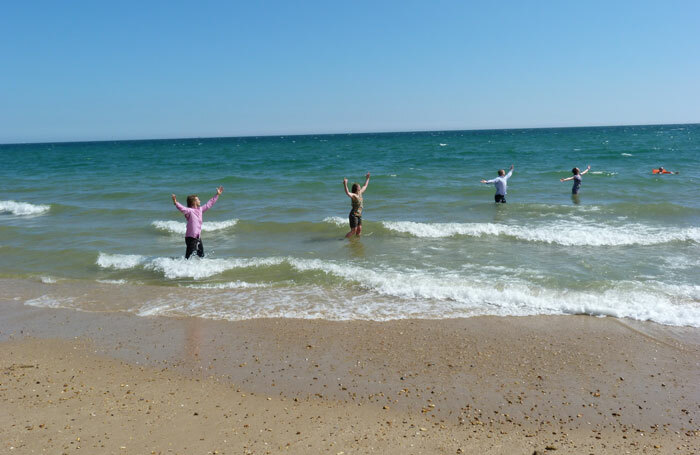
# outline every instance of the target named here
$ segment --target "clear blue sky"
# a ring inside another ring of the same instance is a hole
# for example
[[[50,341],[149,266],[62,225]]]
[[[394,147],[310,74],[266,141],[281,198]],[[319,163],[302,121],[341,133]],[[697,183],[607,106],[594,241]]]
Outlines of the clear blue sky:
[[[17,142],[347,132],[700,122],[700,1],[520,1],[421,1],[325,1],[178,2],[174,1],[4,2],[0,16],[0,143]]]

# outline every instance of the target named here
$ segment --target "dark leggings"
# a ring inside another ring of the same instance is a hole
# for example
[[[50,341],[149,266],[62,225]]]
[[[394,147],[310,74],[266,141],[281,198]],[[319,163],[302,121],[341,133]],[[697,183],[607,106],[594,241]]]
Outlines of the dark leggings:
[[[185,258],[187,259],[196,251],[197,256],[204,257],[203,244],[200,238],[187,237],[185,238],[186,244],[186,251]]]
[[[505,195],[495,194],[495,202],[498,203],[506,203]]]

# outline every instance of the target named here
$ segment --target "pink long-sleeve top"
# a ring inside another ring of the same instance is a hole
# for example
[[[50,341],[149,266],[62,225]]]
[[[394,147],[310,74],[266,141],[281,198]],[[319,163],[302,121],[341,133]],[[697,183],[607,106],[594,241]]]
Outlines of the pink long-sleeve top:
[[[217,200],[219,195],[217,194],[208,201],[205,205],[195,208],[186,207],[178,202],[175,203],[176,208],[184,215],[187,221],[186,233],[186,237],[199,238],[201,233],[203,214],[205,212],[214,205]]]

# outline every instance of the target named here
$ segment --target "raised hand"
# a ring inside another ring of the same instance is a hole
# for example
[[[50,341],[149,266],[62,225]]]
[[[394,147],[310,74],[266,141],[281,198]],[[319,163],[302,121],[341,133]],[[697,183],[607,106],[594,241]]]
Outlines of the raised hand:
[[[219,186],[217,189],[217,195],[223,194],[222,193],[224,189],[223,186]]]

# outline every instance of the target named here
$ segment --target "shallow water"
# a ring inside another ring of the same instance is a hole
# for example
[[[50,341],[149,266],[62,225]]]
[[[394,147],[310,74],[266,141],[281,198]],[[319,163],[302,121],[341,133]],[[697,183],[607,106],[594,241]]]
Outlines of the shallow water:
[[[112,288],[157,286],[159,294],[134,295],[127,307],[109,304],[138,314],[192,315],[234,319],[264,316],[382,319],[409,317],[443,318],[486,314],[513,315],[576,313],[617,316],[675,325],[700,326],[700,211],[698,178],[693,173],[700,163],[700,125],[374,134],[13,145],[0,146],[5,165],[0,170],[0,278],[17,278],[50,284],[40,297],[25,295],[30,304],[90,309],[90,303],[76,290],[91,282]],[[197,193],[205,202],[221,184],[226,192],[204,217],[205,259],[184,260],[184,217],[171,205],[170,192],[184,201],[188,193]],[[350,204],[342,189],[342,177],[362,183],[367,170],[373,173],[365,198],[362,239],[344,240]],[[478,183],[514,163],[505,206],[493,204],[493,187]],[[571,176],[571,167],[591,165],[578,199],[570,197],[571,182],[559,183],[559,178]],[[654,176],[650,170],[661,165],[682,174]]]

